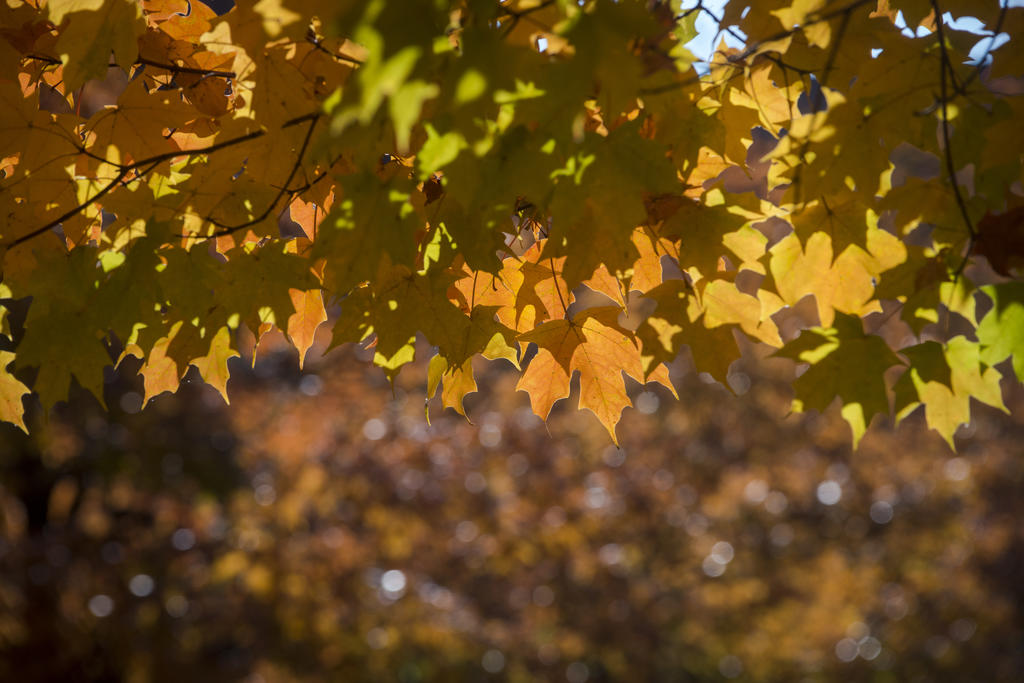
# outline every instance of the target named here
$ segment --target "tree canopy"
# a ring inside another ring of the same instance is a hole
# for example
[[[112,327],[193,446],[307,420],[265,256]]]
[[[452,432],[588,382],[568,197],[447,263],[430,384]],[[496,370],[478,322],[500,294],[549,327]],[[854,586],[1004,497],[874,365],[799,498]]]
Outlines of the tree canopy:
[[[856,443],[878,413],[902,418],[923,405],[928,423],[948,440],[970,418],[971,398],[1004,410],[1000,381],[1024,379],[1024,188],[1022,91],[1024,10],[976,0],[808,0],[726,4],[720,15],[700,3],[568,0],[474,0],[418,2],[261,0],[218,15],[204,4],[182,0],[8,1],[0,43],[0,207],[2,223],[0,418],[24,427],[24,396],[33,392],[46,410],[67,397],[72,380],[103,399],[104,368],[129,356],[141,358],[146,400],[177,388],[190,365],[228,399],[229,359],[239,354],[242,328],[259,340],[275,327],[285,332],[303,360],[320,326],[333,319],[332,345],[361,342],[390,379],[414,358],[417,334],[434,346],[426,391],[459,412],[475,386],[471,358],[503,359],[523,369],[518,384],[542,419],[579,376],[579,406],[594,412],[612,437],[628,398],[626,379],[672,386],[666,366],[687,346],[698,369],[727,383],[730,365],[751,341],[808,366],[794,382],[794,410],[824,409],[838,399]],[[712,16],[732,38],[703,63],[687,50],[699,16]]]

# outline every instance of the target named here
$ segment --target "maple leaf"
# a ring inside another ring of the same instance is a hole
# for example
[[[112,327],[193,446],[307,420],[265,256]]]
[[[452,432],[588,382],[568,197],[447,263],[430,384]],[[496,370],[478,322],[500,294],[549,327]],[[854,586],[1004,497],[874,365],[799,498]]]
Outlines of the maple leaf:
[[[735,283],[722,279],[717,279],[703,285],[700,295],[700,299],[704,314],[705,325],[710,328],[728,324],[738,324],[748,335],[772,346],[781,346],[781,341],[777,327],[769,315],[773,310],[766,311],[763,302],[756,297],[741,291]]]
[[[881,274],[875,294],[878,299],[894,299],[902,302],[901,318],[919,335],[926,325],[938,322],[940,309],[945,309],[964,317],[973,325],[977,325],[974,287],[964,275],[954,278],[950,277],[949,253],[945,251],[938,252],[909,244],[905,261]]]
[[[877,302],[872,302],[877,275],[905,261],[906,249],[897,238],[877,227],[867,233],[868,251],[851,244],[835,259],[830,235],[822,232],[814,233],[803,248],[795,234],[784,238],[771,249],[770,270],[779,295],[786,304],[794,305],[807,294],[815,295],[820,322],[825,326],[830,326],[836,312],[862,315],[877,309]]]
[[[332,340],[328,350],[345,343],[356,343],[361,342],[372,334],[373,328],[371,310],[373,303],[373,293],[369,287],[358,287],[344,297],[341,302],[341,312],[338,316],[332,329]]]
[[[179,93],[172,91],[148,92],[142,78],[130,83],[118,99],[116,107],[102,109],[92,116],[85,126],[88,133],[95,136],[90,147],[91,152],[119,162],[132,162],[174,150],[175,146],[165,137],[165,132],[182,126],[197,117],[195,110],[182,100]]]
[[[37,111],[29,118],[20,120],[11,131],[10,144],[5,146],[4,153],[17,155],[18,162],[10,176],[3,179],[3,187],[11,189],[18,188],[18,192],[5,192],[0,195],[0,210],[5,219],[2,236],[8,240],[22,236],[34,224],[41,220],[63,215],[77,204],[79,187],[73,180],[74,162],[79,145],[74,133],[45,112]]]
[[[808,203],[801,211],[790,218],[796,233],[802,240],[807,241],[817,232],[824,232],[830,236],[834,253],[839,254],[843,253],[849,245],[854,244],[862,247],[866,245],[869,223],[873,219],[867,214],[871,210],[864,202],[860,195],[847,190],[833,196],[823,197]]]
[[[515,304],[517,312],[522,312],[526,306],[533,306],[534,320],[538,322],[548,319],[563,318],[567,313],[568,307],[575,299],[564,276],[565,257],[547,256],[539,243],[536,248],[531,247],[523,256],[519,266],[519,271],[523,278],[517,290]]]
[[[237,314],[253,331],[265,322],[270,322],[290,331],[292,314],[298,311],[305,317],[304,321],[297,321],[293,324],[309,327],[317,316],[315,294],[308,303],[298,303],[292,290],[311,291],[318,283],[310,268],[309,260],[282,248],[280,244],[271,243],[259,248],[235,247],[227,252],[227,263],[218,267],[202,256],[206,284],[219,286],[221,294],[221,305],[211,312],[207,302],[206,310],[226,322],[232,314]],[[205,271],[206,266],[216,268],[215,272]],[[308,340],[305,332],[301,338],[304,342]]]
[[[88,79],[106,76],[111,52],[117,63],[127,65],[133,63],[138,54],[137,37],[146,30],[139,3],[134,0],[56,0],[46,4],[49,20],[62,29],[54,48],[64,65],[63,76],[66,87],[70,90],[77,89]]]
[[[165,300],[160,276],[161,260],[156,251],[157,240],[147,236],[136,240],[127,253],[133,256],[129,259],[125,252],[113,248],[98,253],[100,264],[106,275],[102,281],[98,282],[92,306],[104,313],[104,322],[119,339],[128,340],[138,328],[162,328],[163,318],[157,306]]]
[[[465,277],[458,277],[452,285],[456,294],[449,295],[467,313],[477,306],[495,306],[497,319],[504,325],[519,332],[529,331],[544,320],[563,318],[575,298],[560,273],[565,258],[543,257],[542,242],[532,244],[520,257],[508,257],[503,260],[501,270],[496,274],[479,271],[464,270]]]
[[[210,336],[208,352],[204,355],[192,359],[191,363],[196,367],[204,381],[214,387],[221,395],[226,403],[230,403],[227,390],[227,384],[229,377],[228,360],[233,357],[239,356],[238,352],[231,348],[230,330],[226,327],[222,327]]]
[[[466,416],[464,401],[466,395],[477,391],[477,386],[474,376],[472,365],[472,359],[467,359],[461,366],[449,367],[447,362],[442,355],[435,355],[430,361],[428,368],[427,395],[428,399],[435,395],[439,384],[442,388],[442,406],[452,408],[461,415]],[[427,407],[427,418],[429,423],[429,407]]]
[[[694,265],[704,277],[712,277],[718,268],[720,257],[727,253],[723,242],[725,235],[739,228],[744,222],[743,218],[729,212],[725,205],[709,206],[698,202],[684,201],[674,213],[664,221],[659,231],[660,236],[679,240],[678,255],[680,266],[687,268]]]
[[[1024,381],[1024,285],[1018,282],[985,286],[981,290],[992,300],[993,306],[980,322],[976,332],[981,348],[980,359],[991,367],[1011,357],[1013,369],[1019,380]]]
[[[636,3],[600,3],[580,14],[565,37],[573,42],[576,52],[569,65],[579,81],[597,80],[597,103],[608,117],[613,118],[620,113],[634,108],[640,81],[644,74],[644,64],[639,54],[633,49],[637,41],[649,39],[662,32],[653,15]]]
[[[111,362],[103,343],[103,325],[93,305],[101,272],[96,266],[96,250],[80,249],[67,254],[52,250],[35,252],[31,257],[38,269],[33,269],[31,283],[18,284],[18,274],[6,270],[4,278],[24,291],[32,291],[44,301],[45,305],[30,307],[25,323],[25,333],[17,346],[16,367],[34,366],[39,369],[33,387],[47,411],[56,402],[66,400],[73,377],[103,403],[103,368]],[[81,289],[75,285],[84,282],[90,283]]]
[[[606,309],[598,308],[580,312],[573,321],[564,319],[548,321],[519,337],[519,341],[537,343],[538,353],[527,367],[516,389],[529,393],[534,411],[539,417],[546,418],[554,402],[569,395],[569,382],[574,371],[580,371],[580,407],[590,409],[598,418],[617,444],[615,427],[624,408],[633,404],[626,393],[622,371],[641,382],[645,379],[638,346],[614,321],[620,311],[616,308]]]
[[[289,292],[296,312],[288,318],[287,325],[288,336],[299,352],[299,366],[301,370],[307,352],[313,344],[317,328],[328,319],[324,304],[321,290],[315,289],[304,291],[290,288]]]
[[[137,344],[131,342],[126,345],[125,354],[145,359],[139,371],[143,378],[144,395],[143,400],[143,406],[147,405],[155,397],[165,392],[175,393],[179,389],[181,379],[187,369],[187,364],[179,363],[173,357],[166,355],[171,342],[180,330],[184,322],[178,321],[171,328],[167,336],[162,337],[155,342],[147,355]]]
[[[381,269],[370,318],[374,330],[377,334],[376,350],[381,364],[393,373],[403,364],[413,359],[413,341],[417,331],[421,331],[451,366],[460,368],[467,359],[490,348],[500,356],[515,359],[515,353],[506,341],[514,338],[514,333],[494,319],[494,308],[477,305],[468,316],[447,298],[447,292],[452,278],[446,273],[431,272],[424,275],[413,273],[401,265]]]
[[[727,378],[730,365],[741,356],[733,335],[732,329],[729,325],[706,326],[704,312],[697,301],[690,286],[684,280],[668,280],[647,292],[643,297],[656,302],[656,308],[638,328],[637,333],[643,344],[644,367],[649,371],[659,364],[674,360],[682,345],[689,346],[697,370],[708,374],[728,387]]]
[[[628,289],[646,292],[652,289],[662,282],[663,276],[662,257],[667,256],[672,257],[673,253],[678,251],[670,240],[655,236],[642,229],[636,229],[631,237],[639,255],[634,263],[628,278]]]
[[[289,218],[300,226],[305,236],[309,239],[315,239],[317,229],[324,219],[326,214],[325,209],[313,202],[304,201],[302,198],[296,197],[289,206]]]
[[[518,206],[517,196],[540,198],[547,192],[545,178],[555,169],[555,161],[547,138],[540,134],[531,132],[524,126],[515,126],[495,138],[479,145],[488,152],[482,156],[477,153],[459,152],[445,168],[445,196],[437,210],[437,219],[443,222],[471,268],[493,271],[498,264],[495,253],[504,246],[502,231],[513,232],[512,217]],[[422,153],[417,156],[417,167],[432,172],[438,164],[424,159]],[[425,148],[436,138],[428,138]],[[465,138],[460,136],[462,146],[466,146]]]
[[[346,180],[340,187],[342,196],[322,223],[313,252],[315,258],[325,257],[329,260],[324,282],[336,291],[347,291],[359,283],[376,277],[380,265],[379,255],[386,254],[391,262],[412,266],[415,259],[415,233],[421,226],[413,211],[402,206],[409,195],[397,188],[393,191],[375,175],[367,172]]]
[[[30,394],[31,390],[7,370],[15,358],[15,353],[8,351],[0,351],[0,420],[14,424],[27,433],[29,433],[23,418],[24,412],[23,397]]]
[[[894,386],[896,419],[901,420],[923,404],[928,425],[935,430],[955,449],[954,434],[959,427],[970,422],[970,401],[972,397],[1006,412],[999,383],[1001,376],[996,369],[982,367],[979,344],[959,335],[942,345],[931,340],[899,351],[910,360],[910,366]]]
[[[628,270],[639,256],[631,240],[632,231],[645,220],[647,213],[643,198],[644,191],[656,194],[671,192],[678,187],[675,172],[660,145],[644,139],[636,132],[637,126],[632,123],[620,127],[607,136],[589,135],[583,149],[564,167],[551,174],[558,181],[551,207],[553,218],[552,231],[546,245],[548,256],[567,256],[563,276],[571,288],[589,278],[602,262],[612,273]],[[587,249],[568,248],[586,243]]]
[[[147,22],[173,38],[186,42],[197,43],[203,34],[210,30],[212,21],[216,16],[216,12],[208,6],[202,3],[193,6],[188,0],[142,0],[142,6]]]
[[[864,434],[871,419],[875,414],[888,412],[889,405],[883,375],[891,367],[902,363],[881,337],[864,334],[861,320],[856,316],[839,313],[834,318],[834,326],[803,331],[798,338],[779,349],[774,355],[810,364],[808,368],[793,384],[796,396],[793,402],[793,410],[800,413],[808,409],[823,411],[838,397],[842,403],[841,414],[851,427],[855,447]]]

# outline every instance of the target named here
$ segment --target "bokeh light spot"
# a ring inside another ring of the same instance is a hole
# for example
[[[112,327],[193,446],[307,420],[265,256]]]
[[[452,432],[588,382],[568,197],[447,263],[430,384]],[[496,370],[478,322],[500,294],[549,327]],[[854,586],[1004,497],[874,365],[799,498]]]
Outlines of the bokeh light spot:
[[[152,593],[155,586],[155,582],[152,577],[146,574],[137,574],[131,578],[129,585],[129,589],[131,593],[137,597],[145,597]]]
[[[505,660],[503,653],[495,649],[489,649],[483,656],[481,664],[485,671],[492,673],[498,673],[504,668]]]
[[[114,601],[108,595],[102,594],[98,594],[91,597],[88,602],[88,610],[95,616],[101,618],[107,617],[113,612],[114,606]]]
[[[831,506],[837,504],[840,500],[842,495],[842,491],[839,483],[833,480],[825,480],[818,485],[816,493],[818,501],[824,505]]]

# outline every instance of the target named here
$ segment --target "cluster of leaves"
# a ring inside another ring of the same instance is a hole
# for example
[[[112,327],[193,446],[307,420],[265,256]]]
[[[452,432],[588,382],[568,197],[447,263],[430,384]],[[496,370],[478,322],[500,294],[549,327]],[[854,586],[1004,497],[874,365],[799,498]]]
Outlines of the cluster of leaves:
[[[299,371],[284,348],[265,350],[254,371],[236,359],[230,410],[210,387],[192,381],[140,412],[142,385],[130,359],[106,386],[108,416],[81,390],[30,436],[0,424],[0,677],[5,680],[528,681],[859,681],[1016,681],[1023,664],[1024,587],[1021,582],[1024,465],[1016,448],[1024,434],[1024,391],[1008,394],[1013,417],[983,407],[959,439],[961,454],[953,458],[918,415],[900,430],[872,429],[854,456],[839,413],[781,421],[776,416],[789,403],[788,368],[739,363],[751,389],[728,402],[725,389],[675,365],[678,388],[693,400],[675,403],[663,389],[630,391],[640,409],[627,412],[619,427],[622,450],[609,446],[603,427],[582,412],[556,407],[546,427],[532,413],[510,367],[477,362],[482,391],[468,399],[476,426],[451,413],[425,425],[419,395],[429,367],[421,358],[390,386],[349,349]]]
[[[224,395],[239,326],[261,337],[276,326],[287,333],[302,359],[332,308],[334,344],[364,342],[390,379],[414,358],[417,333],[436,348],[427,391],[462,413],[464,396],[476,388],[471,361],[477,355],[525,365],[519,384],[542,418],[580,376],[580,406],[594,412],[611,435],[629,401],[625,377],[670,386],[665,364],[689,346],[698,368],[724,381],[745,337],[811,366],[795,383],[795,410],[823,409],[838,397],[856,443],[878,412],[903,417],[923,404],[929,424],[947,439],[970,418],[970,398],[1003,408],[1000,381],[1007,367],[1024,377],[1024,283],[1020,282],[1022,137],[1020,36],[1024,9],[964,0],[730,2],[715,20],[744,42],[700,64],[685,47],[706,7],[675,2],[536,0],[260,2],[217,16],[205,5],[184,0],[19,3],[4,13],[0,48],[0,158],[4,302],[32,299],[22,325],[3,319],[8,342],[0,353],[0,418],[20,425],[29,384],[46,409],[66,398],[72,378],[100,397],[104,366],[131,356],[141,359],[146,399],[177,388],[191,364]],[[977,17],[985,37],[943,23],[944,15]],[[811,327],[787,324],[794,308],[813,296]],[[587,289],[604,296],[596,305],[581,305]],[[980,41],[983,57],[967,60]]]

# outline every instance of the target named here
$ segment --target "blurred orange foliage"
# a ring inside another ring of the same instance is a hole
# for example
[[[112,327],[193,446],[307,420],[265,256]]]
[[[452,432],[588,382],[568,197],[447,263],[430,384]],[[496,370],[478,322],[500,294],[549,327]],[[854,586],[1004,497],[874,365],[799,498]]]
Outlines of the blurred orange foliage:
[[[682,401],[629,384],[632,403],[620,427],[622,449],[610,446],[599,422],[557,403],[546,428],[515,388],[516,376],[496,363],[476,366],[482,392],[466,398],[470,423],[450,410],[426,423],[419,398],[426,365],[402,374],[393,390],[352,348],[311,356],[299,374],[292,351],[269,344],[253,369],[234,359],[230,409],[210,386],[187,383],[177,395],[163,394],[141,413],[141,380],[128,372],[108,377],[109,416],[83,394],[30,436],[0,425],[0,679],[13,680],[479,681],[944,680],[1010,681],[1024,668],[1021,501],[1024,394],[1010,394],[1011,416],[983,408],[959,436],[957,456],[917,418],[899,430],[872,429],[854,454],[838,410],[780,419],[788,408],[791,364],[745,358],[728,378],[739,399],[679,361],[672,370]]]

